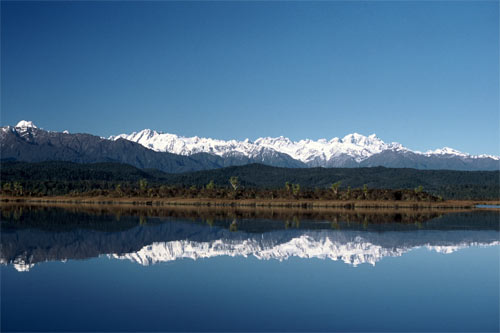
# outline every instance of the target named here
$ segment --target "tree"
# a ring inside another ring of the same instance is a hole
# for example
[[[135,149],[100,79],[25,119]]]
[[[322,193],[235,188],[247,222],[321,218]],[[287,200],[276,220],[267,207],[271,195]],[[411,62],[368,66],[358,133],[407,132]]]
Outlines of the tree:
[[[300,184],[294,184],[293,183],[292,188],[293,195],[297,197],[300,191]]]
[[[334,183],[331,186],[331,188],[335,196],[337,196],[339,187],[340,187],[341,183],[341,181],[338,181]]]
[[[143,179],[139,180],[139,187],[142,192],[144,192],[147,188],[148,184],[146,179]]]
[[[11,183],[9,182],[5,183],[4,182],[2,189],[4,190],[2,191],[8,192],[10,193],[12,189],[11,187]]]
[[[115,191],[117,195],[118,196],[120,197],[124,195],[122,194],[124,194],[122,189],[121,184],[117,184],[115,187]]]
[[[230,177],[229,181],[234,190],[237,190],[238,186],[239,188],[239,183],[238,178],[239,177],[234,176]]]
[[[209,190],[213,190],[215,187],[214,181],[212,180],[206,185],[206,189]]]
[[[14,191],[15,195],[17,195],[22,196],[23,194],[23,187],[20,182],[14,182]]]

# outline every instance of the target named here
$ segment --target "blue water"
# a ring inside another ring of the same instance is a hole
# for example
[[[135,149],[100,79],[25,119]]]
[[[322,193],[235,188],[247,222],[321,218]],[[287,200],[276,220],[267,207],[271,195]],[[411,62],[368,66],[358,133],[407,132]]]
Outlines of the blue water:
[[[500,205],[487,204],[485,205],[476,205],[476,208],[496,208],[496,209],[500,208]]]
[[[494,332],[499,330],[499,263],[498,228],[488,222],[474,229],[478,219],[494,219],[499,216],[482,212],[483,216],[463,215],[429,222],[412,230],[394,231],[339,230],[275,230],[267,232],[249,233],[242,230],[230,234],[225,227],[203,225],[174,219],[161,220],[152,225],[140,225],[125,230],[101,231],[81,229],[48,230],[38,227],[4,228],[2,234],[2,257],[9,264],[1,266],[1,331],[351,331],[483,331]],[[192,254],[186,247],[178,258],[142,264],[125,255],[140,252],[142,243],[130,249],[123,249],[124,244],[131,244],[129,236],[150,243],[150,237],[160,237],[152,243],[168,245],[181,241],[190,241],[194,244],[211,244],[221,239],[237,244],[249,239],[278,247],[282,244],[291,244],[302,236],[310,240],[330,239],[336,244],[354,246],[360,239],[393,253],[377,257],[375,264],[345,262],[339,258],[315,258],[315,247],[305,252],[312,258],[303,258],[293,255],[280,259],[259,259],[255,256],[266,252],[252,252],[246,257],[238,255],[239,247],[232,249],[235,256],[219,255],[194,260],[181,257]],[[13,263],[27,253],[24,261],[33,264],[27,271],[18,271]],[[453,226],[453,230],[443,227],[449,221],[474,221],[468,228]],[[437,252],[436,246],[461,247],[448,254]],[[111,249],[94,256],[93,248],[101,249],[107,246]],[[114,258],[106,253],[117,253],[121,259]]]

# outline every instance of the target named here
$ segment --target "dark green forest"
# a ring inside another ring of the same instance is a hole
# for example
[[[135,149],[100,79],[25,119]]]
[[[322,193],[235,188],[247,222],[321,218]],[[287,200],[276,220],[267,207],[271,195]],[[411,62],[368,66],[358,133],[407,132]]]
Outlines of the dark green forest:
[[[426,192],[445,199],[500,199],[500,171],[475,171],[423,170],[400,168],[373,167],[369,168],[281,168],[255,164],[179,174],[168,174],[157,170],[139,169],[126,164],[110,163],[82,164],[56,161],[35,163],[2,161],[0,171],[1,193],[8,195],[33,195],[31,196],[78,194],[126,196],[142,195],[153,196],[187,196],[224,197],[227,193],[244,198],[255,198],[255,191],[269,190],[268,195],[289,198],[315,198],[326,194],[328,199],[336,199],[345,198],[347,192],[352,199],[364,198],[369,199],[382,195],[394,199],[386,190],[409,190],[403,192],[414,193]]]

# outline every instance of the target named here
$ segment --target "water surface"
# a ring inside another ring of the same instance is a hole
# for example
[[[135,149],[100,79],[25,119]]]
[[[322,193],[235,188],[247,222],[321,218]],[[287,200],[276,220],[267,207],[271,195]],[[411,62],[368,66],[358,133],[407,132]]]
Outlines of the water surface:
[[[477,208],[489,208],[500,209],[500,205],[488,204],[482,204],[480,205],[476,205]]]
[[[205,211],[146,214],[127,211],[119,215],[115,212],[41,207],[3,207],[2,212],[1,255],[1,330],[9,331],[308,331],[499,331],[499,213],[490,211],[444,214],[413,212],[356,213],[348,212],[319,215],[269,213],[257,215],[236,210],[223,214]]]

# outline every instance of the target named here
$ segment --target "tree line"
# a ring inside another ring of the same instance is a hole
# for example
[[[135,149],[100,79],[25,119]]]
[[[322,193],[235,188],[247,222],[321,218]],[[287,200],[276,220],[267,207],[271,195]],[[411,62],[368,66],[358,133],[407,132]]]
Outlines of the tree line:
[[[204,186],[180,186],[160,184],[150,184],[145,178],[135,182],[111,182],[107,181],[95,182],[88,181],[74,182],[3,182],[1,188],[1,194],[7,196],[31,196],[35,197],[59,195],[80,196],[105,196],[114,198],[135,197],[158,198],[198,198],[239,200],[254,199],[272,200],[276,199],[297,200],[301,199],[314,200],[376,200],[431,201],[442,201],[441,197],[424,192],[422,186],[412,190],[406,189],[397,190],[389,189],[371,189],[365,185],[361,188],[352,188],[340,189],[340,182],[333,183],[330,188],[301,188],[300,184],[286,182],[282,188],[267,189],[263,188],[245,188],[240,185],[238,177],[233,176],[228,179],[229,187],[216,186],[212,180]]]
[[[139,196],[152,197],[189,197],[263,199],[282,198],[286,199],[371,200],[378,198],[385,200],[406,200],[410,196],[418,197],[420,192],[426,192],[438,198],[451,199],[500,199],[499,172],[493,171],[480,172],[375,168],[335,169],[312,168],[308,169],[291,169],[270,167],[258,164],[181,174],[167,174],[157,170],[138,169],[129,165],[113,163],[81,164],[66,162],[46,162],[36,163],[14,162],[2,162],[0,170],[0,190],[3,195],[25,196],[88,195],[107,195],[115,197]]]

